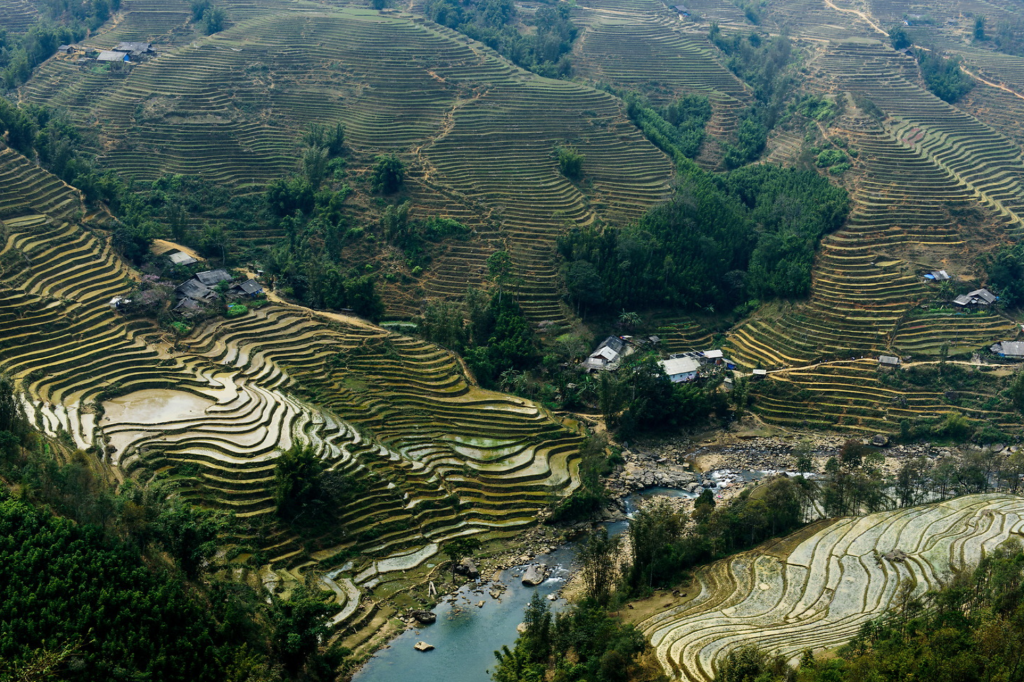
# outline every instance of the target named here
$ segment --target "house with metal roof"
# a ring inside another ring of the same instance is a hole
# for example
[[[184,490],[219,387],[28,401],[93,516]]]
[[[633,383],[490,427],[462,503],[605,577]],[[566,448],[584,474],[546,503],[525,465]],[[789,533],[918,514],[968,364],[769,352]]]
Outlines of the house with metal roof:
[[[186,253],[180,251],[176,251],[168,254],[168,258],[174,265],[186,266],[194,264],[198,262],[195,258]]]
[[[682,357],[659,361],[659,365],[663,368],[666,374],[673,383],[679,383],[693,381],[699,377],[700,362],[696,358],[684,356]]]
[[[123,63],[131,62],[128,53],[113,51],[101,51],[96,58],[96,61],[100,62]]]
[[[152,52],[151,44],[147,42],[122,42],[112,49],[115,51],[128,53],[134,56],[138,56]]]
[[[261,285],[253,279],[249,279],[249,280],[231,285],[231,291],[234,293],[244,295],[251,297],[257,297],[263,294],[263,289]]]
[[[179,298],[187,298],[198,301],[208,300],[216,295],[214,291],[196,279],[189,279],[174,289]]]
[[[589,371],[617,369],[619,361],[625,352],[627,345],[624,340],[614,336],[608,336],[583,363],[584,368]]]
[[[982,288],[957,297],[953,302],[955,306],[966,307],[976,306],[983,307],[988,306],[997,301],[998,297],[986,289]]]
[[[221,282],[227,282],[235,279],[226,270],[222,269],[215,269],[194,274],[194,279],[206,286],[211,287]]]
[[[1010,359],[1024,359],[1024,342],[1005,341],[998,342],[990,347],[991,352],[1000,357]]]

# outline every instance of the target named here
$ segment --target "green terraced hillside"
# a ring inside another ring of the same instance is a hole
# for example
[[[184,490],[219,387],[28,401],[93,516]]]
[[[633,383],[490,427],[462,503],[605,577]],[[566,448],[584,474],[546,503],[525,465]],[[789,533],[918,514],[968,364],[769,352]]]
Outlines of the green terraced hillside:
[[[519,272],[524,308],[535,321],[565,317],[556,294],[553,241],[565,224],[626,223],[666,196],[672,164],[626,120],[620,100],[576,83],[544,79],[514,67],[478,43],[417,18],[356,9],[316,12],[290,5],[276,12],[239,21],[225,32],[178,47],[157,45],[159,56],[135,68],[127,77],[81,69],[68,60],[51,59],[21,93],[26,101],[64,108],[81,124],[97,121],[99,163],[125,176],[152,179],[166,173],[185,173],[251,190],[299,169],[300,134],[311,123],[343,123],[356,166],[380,152],[396,152],[410,164],[410,195],[419,213],[452,216],[478,229],[476,240],[433,269],[466,273],[458,282],[441,277],[425,286],[435,296],[464,293],[468,279],[478,279],[487,255],[499,248],[511,250]],[[584,183],[572,183],[558,173],[555,147],[571,143],[586,157]],[[99,47],[112,40],[102,33],[88,42]],[[268,242],[279,236],[247,234],[247,238]]]
[[[176,343],[146,318],[125,318],[108,304],[111,298],[129,292],[136,275],[112,252],[105,232],[75,221],[81,202],[76,192],[7,149],[0,153],[0,350],[0,370],[15,380],[31,420],[51,436],[66,434],[81,448],[98,454],[120,475],[146,480],[158,472],[177,480],[186,496],[237,515],[230,541],[262,552],[269,562],[259,569],[264,583],[286,591],[312,575],[337,595],[339,612],[334,625],[359,629],[373,620],[374,602],[359,602],[363,583],[387,584],[437,553],[440,543],[461,535],[505,536],[536,522],[537,512],[578,485],[579,426],[557,419],[531,402],[473,388],[452,355],[433,346],[349,318],[317,315],[296,306],[269,305],[240,318],[201,325]],[[328,468],[345,472],[365,486],[358,506],[340,512],[340,527],[321,538],[306,542],[279,529],[256,537],[253,530],[273,516],[272,482],[275,459],[296,442],[311,445]],[[327,574],[331,558],[358,547],[361,558]]]

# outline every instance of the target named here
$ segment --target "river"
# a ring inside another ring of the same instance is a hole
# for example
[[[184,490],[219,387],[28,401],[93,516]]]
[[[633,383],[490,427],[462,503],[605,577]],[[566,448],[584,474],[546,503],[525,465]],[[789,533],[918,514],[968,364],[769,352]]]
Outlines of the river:
[[[469,583],[459,590],[456,602],[442,601],[433,610],[438,619],[434,624],[405,631],[391,641],[389,646],[377,652],[353,677],[353,682],[394,682],[400,680],[425,680],[431,682],[486,682],[495,663],[494,651],[513,644],[517,636],[517,626],[523,621],[524,611],[535,591],[545,597],[559,590],[569,578],[575,553],[575,543],[567,543],[549,554],[537,556],[531,563],[543,563],[552,568],[551,577],[537,587],[524,587],[520,578],[528,565],[519,566],[503,571],[499,580],[508,587],[498,600],[493,599],[475,583]],[[673,497],[696,497],[694,493],[668,488],[650,488],[624,498],[627,516],[631,516],[642,499],[658,495]],[[764,472],[724,472],[712,472],[713,481],[726,483],[742,478],[748,480],[760,478]],[[628,520],[605,524],[610,534],[617,535],[628,529]],[[413,647],[420,640],[436,647],[428,652],[419,652]],[[565,608],[566,602],[560,599],[551,603],[553,612]],[[482,601],[483,607],[475,606]]]

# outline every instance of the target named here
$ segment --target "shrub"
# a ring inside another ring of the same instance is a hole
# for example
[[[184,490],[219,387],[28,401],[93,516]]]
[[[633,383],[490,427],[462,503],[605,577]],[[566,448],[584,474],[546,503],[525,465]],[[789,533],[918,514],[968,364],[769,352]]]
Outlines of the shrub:
[[[243,304],[237,303],[230,305],[227,309],[225,317],[230,318],[234,318],[242,316],[248,313],[249,311],[248,307]]]
[[[394,154],[389,155],[378,155],[375,160],[371,175],[371,184],[374,191],[384,194],[392,194],[403,187],[406,168],[403,162]]]
[[[583,176],[582,165],[585,157],[574,148],[570,147],[560,147],[556,149],[560,172],[567,178],[571,180],[577,180]]]

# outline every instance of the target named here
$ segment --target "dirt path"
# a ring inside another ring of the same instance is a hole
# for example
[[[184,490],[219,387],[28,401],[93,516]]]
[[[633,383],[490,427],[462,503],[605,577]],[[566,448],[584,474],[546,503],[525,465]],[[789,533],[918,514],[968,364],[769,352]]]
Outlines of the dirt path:
[[[871,362],[871,358],[862,358],[854,360],[847,360],[825,361],[798,367],[792,367],[772,370],[768,370],[768,374],[774,374],[813,369],[823,366],[828,366],[847,365],[860,363]],[[976,367],[985,366],[985,363],[977,363],[966,361],[951,361],[933,360],[931,361],[921,361],[905,363],[901,364],[900,368],[904,368],[918,366],[942,364],[960,365]],[[1003,367],[1000,365],[990,365],[996,367]]]
[[[883,29],[877,24],[873,20],[870,16],[863,12],[858,10],[848,9],[844,9],[837,6],[830,0],[824,0],[825,5],[834,10],[844,13],[853,14],[864,20],[867,23],[875,30],[883,35],[888,36],[888,32]]]
[[[961,71],[965,73],[972,78],[984,84],[1007,92],[1020,99],[1024,100],[1024,96],[1016,91],[1004,85],[991,81],[972,72],[962,65],[960,67]]]

